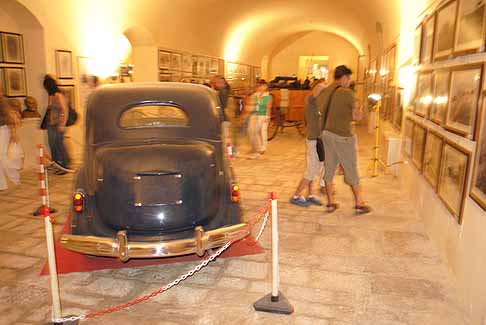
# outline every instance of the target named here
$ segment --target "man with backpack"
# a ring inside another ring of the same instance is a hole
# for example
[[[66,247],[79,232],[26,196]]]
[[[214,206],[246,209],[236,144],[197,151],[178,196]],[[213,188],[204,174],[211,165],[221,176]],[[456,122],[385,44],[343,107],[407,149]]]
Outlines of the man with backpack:
[[[357,214],[363,214],[371,212],[371,208],[362,201],[360,181],[358,170],[356,145],[357,141],[352,128],[352,122],[360,120],[363,116],[362,108],[356,107],[354,92],[350,88],[352,70],[343,65],[339,65],[334,72],[334,82],[326,88],[319,85],[315,87],[310,98],[310,105],[316,105],[322,115],[322,136],[324,147],[326,165],[324,178],[326,185],[326,192],[328,200],[327,207],[327,211],[331,213],[340,207],[334,199],[333,186],[333,181],[337,167],[341,165],[344,171],[344,181],[351,187],[355,201],[354,209]]]

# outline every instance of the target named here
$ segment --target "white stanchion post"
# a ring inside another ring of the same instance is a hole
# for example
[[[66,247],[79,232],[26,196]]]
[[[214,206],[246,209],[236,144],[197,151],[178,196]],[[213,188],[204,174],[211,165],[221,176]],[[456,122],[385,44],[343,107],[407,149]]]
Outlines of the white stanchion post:
[[[275,193],[271,193],[271,204],[272,226],[272,295],[271,300],[274,302],[278,301],[279,291],[279,262],[278,258],[279,254],[279,246],[278,223],[278,218],[277,199]]]
[[[277,196],[275,192],[270,193],[272,220],[272,292],[259,300],[254,305],[255,310],[258,311],[282,314],[289,314],[293,313],[294,309],[287,299],[279,290],[279,261],[278,257],[279,251],[278,218]]]
[[[44,220],[48,255],[48,263],[50,279],[51,295],[52,299],[53,317],[55,319],[59,319],[62,317],[59,286],[58,279],[56,261],[54,243],[54,234],[50,214],[47,172],[45,165],[44,152],[44,147],[39,144],[39,155],[40,177],[42,201],[42,207],[41,209]]]

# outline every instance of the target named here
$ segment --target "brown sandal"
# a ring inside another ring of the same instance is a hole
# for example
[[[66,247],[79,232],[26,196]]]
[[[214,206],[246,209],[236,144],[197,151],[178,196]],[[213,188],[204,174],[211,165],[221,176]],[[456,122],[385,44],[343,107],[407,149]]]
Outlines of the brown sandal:
[[[327,204],[326,207],[327,207],[327,211],[328,213],[332,213],[338,209],[339,208],[339,204],[335,203],[330,203],[332,204]]]
[[[365,204],[363,204],[355,206],[355,211],[357,215],[360,215],[370,213],[372,211],[371,207]]]

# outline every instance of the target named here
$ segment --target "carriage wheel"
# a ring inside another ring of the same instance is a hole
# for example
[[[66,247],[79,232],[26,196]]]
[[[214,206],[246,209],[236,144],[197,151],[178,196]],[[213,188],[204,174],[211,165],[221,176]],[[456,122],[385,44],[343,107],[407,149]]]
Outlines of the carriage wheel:
[[[306,125],[305,121],[301,121],[303,122],[299,122],[296,126],[296,127],[298,131],[301,136],[306,136],[307,132]]]
[[[278,111],[277,110],[274,114],[273,112],[268,126],[268,141],[272,140],[277,134],[279,127],[280,129],[281,119],[280,112]]]

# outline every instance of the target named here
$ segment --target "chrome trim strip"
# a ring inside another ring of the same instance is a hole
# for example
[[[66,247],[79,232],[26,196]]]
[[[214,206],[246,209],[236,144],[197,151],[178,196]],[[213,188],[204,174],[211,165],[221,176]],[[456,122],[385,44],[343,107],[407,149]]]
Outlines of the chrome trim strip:
[[[244,238],[250,234],[247,222],[235,225],[216,229],[205,232],[202,227],[196,227],[193,238],[161,242],[132,242],[128,240],[126,231],[119,231],[114,238],[91,236],[84,236],[67,234],[62,235],[60,242],[62,246],[69,250],[91,255],[111,257],[116,257],[125,262],[132,258],[141,258],[164,257],[177,256],[197,253],[201,257],[207,249],[223,246],[231,239],[238,240]]]

